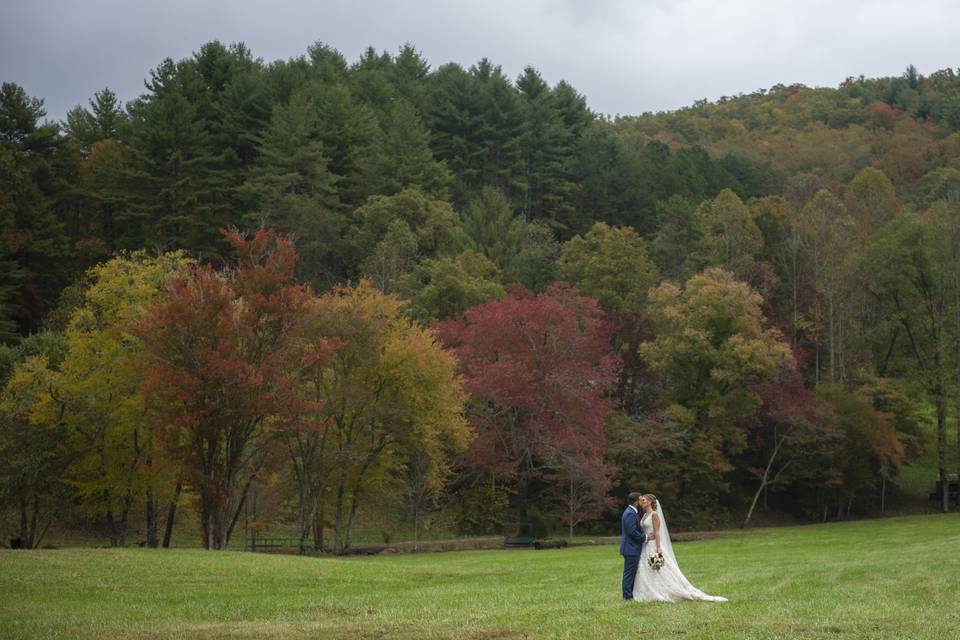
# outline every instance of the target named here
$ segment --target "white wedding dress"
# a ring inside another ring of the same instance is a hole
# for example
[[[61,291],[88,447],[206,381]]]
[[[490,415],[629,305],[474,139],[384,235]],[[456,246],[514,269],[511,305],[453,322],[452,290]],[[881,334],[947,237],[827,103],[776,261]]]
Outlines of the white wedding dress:
[[[652,569],[648,563],[648,558],[656,554],[656,542],[651,539],[653,531],[653,522],[652,513],[643,514],[641,524],[647,539],[643,546],[633,591],[635,601],[654,601],[677,602],[685,600],[695,600],[719,602],[726,602],[727,598],[709,595],[694,587],[680,571],[672,546],[664,517],[658,505],[656,512],[660,518],[660,531],[661,547],[665,562],[659,571]]]

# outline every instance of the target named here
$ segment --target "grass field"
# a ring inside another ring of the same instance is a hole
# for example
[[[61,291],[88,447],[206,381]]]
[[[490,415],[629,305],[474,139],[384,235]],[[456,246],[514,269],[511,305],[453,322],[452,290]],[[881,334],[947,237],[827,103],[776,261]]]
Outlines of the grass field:
[[[731,603],[627,604],[619,599],[620,559],[613,545],[537,551],[515,550],[319,559],[228,552],[212,553],[196,550],[80,550],[0,551],[0,638],[453,638],[476,639],[547,638],[895,638],[956,640],[960,635],[960,515],[948,514],[731,533],[715,540],[677,544],[678,560],[692,582],[708,592],[728,596]]]

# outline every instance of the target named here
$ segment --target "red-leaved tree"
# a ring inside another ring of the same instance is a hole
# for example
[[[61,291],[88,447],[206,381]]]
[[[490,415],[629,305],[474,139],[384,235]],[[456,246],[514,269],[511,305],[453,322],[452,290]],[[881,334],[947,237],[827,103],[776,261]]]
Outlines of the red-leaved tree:
[[[468,416],[477,434],[464,463],[513,480],[519,492],[521,516],[526,519],[533,486],[546,478],[569,477],[579,468],[602,468],[605,448],[604,427],[609,408],[606,396],[615,384],[620,361],[611,348],[612,325],[594,299],[582,296],[564,285],[554,285],[538,296],[520,288],[512,288],[503,300],[486,302],[467,311],[464,316],[435,325],[443,341],[454,348],[471,398]],[[596,501],[574,498],[570,504],[596,505]],[[606,477],[589,477],[594,484],[605,484]]]
[[[260,230],[249,240],[234,232],[224,232],[237,253],[236,265],[219,273],[208,265],[190,267],[177,275],[134,331],[143,343],[146,396],[169,448],[183,463],[188,485],[198,493],[204,545],[209,549],[225,548],[246,500],[251,484],[276,456],[267,419],[283,412],[290,400],[290,377],[298,377],[300,367],[311,364],[301,354],[303,321],[311,296],[307,290],[292,280],[297,256],[290,240],[271,231]]]
[[[841,437],[830,406],[820,401],[813,390],[806,388],[800,373],[791,362],[781,367],[772,377],[755,385],[754,389],[762,403],[757,422],[757,427],[752,433],[754,449],[763,454],[761,466],[750,469],[751,474],[755,476],[759,483],[742,526],[748,526],[762,495],[785,478],[787,470],[797,462],[797,456],[815,445],[825,447],[837,442]],[[805,471],[797,470],[800,475],[813,475],[823,473],[822,468]]]

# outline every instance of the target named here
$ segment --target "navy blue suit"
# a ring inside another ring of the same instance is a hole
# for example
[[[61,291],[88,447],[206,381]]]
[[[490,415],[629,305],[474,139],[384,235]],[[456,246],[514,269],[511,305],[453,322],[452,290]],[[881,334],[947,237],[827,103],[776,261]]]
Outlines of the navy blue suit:
[[[621,533],[620,552],[624,559],[624,566],[622,584],[623,600],[633,600],[633,588],[641,554],[642,545],[645,543],[646,537],[640,525],[639,512],[628,506],[624,511],[621,517]]]

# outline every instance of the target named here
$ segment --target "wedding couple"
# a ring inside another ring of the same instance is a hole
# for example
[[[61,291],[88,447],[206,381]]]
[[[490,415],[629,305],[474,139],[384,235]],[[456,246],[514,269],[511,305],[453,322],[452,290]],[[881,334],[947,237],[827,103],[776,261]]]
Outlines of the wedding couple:
[[[622,515],[621,522],[622,529],[620,551],[624,559],[622,590],[624,600],[678,602],[684,600],[699,600],[721,602],[728,601],[723,597],[709,595],[695,588],[680,571],[675,557],[664,517],[657,498],[652,494],[629,493],[628,504]]]

